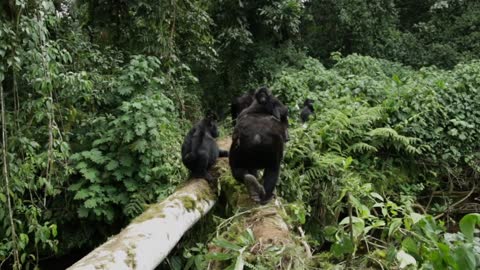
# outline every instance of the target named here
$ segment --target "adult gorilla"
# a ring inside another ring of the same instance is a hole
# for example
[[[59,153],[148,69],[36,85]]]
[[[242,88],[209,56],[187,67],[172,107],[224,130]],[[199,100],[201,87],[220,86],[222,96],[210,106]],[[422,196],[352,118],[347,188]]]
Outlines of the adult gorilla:
[[[245,183],[252,199],[263,204],[267,203],[273,196],[273,192],[279,176],[280,170],[280,165],[283,155],[285,139],[284,137],[287,132],[288,126],[287,118],[283,122],[269,114],[262,114],[254,113],[245,115],[238,118],[232,137],[232,143],[229,154],[229,161],[233,176],[237,181]],[[263,186],[259,184],[257,172],[260,169],[264,169],[263,180]]]

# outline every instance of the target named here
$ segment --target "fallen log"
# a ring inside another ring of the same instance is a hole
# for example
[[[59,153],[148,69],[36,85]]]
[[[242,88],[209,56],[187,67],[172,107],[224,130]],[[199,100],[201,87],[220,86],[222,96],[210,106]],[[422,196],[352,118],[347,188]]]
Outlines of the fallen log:
[[[91,252],[68,269],[72,270],[109,269],[121,270],[126,269],[153,269],[165,258],[187,230],[192,226],[213,207],[216,197],[206,181],[202,179],[192,179],[165,200],[152,206],[130,223],[125,229]]]
[[[118,234],[112,237],[106,242],[92,251],[68,269],[73,270],[113,269],[117,270],[130,269],[153,269],[167,256],[184,234],[188,230],[214,206],[217,197],[205,179],[191,179],[165,200],[152,206],[134,220]],[[227,138],[218,142],[221,149],[228,149],[231,140]],[[216,166],[211,173],[218,176],[220,168]],[[228,166],[228,162],[223,161],[222,166]]]

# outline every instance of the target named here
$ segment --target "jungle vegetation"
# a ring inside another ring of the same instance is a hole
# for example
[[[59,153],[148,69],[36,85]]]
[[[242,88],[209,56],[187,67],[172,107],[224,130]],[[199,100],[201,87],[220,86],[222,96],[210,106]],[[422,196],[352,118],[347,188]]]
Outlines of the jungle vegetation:
[[[222,135],[231,134],[230,98],[266,84],[290,109],[290,134],[277,193],[288,206],[290,224],[303,227],[314,257],[298,269],[341,269],[354,268],[395,269],[409,267],[423,269],[476,269],[480,264],[480,240],[478,236],[480,221],[480,2],[474,0],[76,0],[2,0],[0,4],[0,100],[1,106],[0,269],[43,269],[64,268],[126,225],[148,205],[167,197],[189,175],[180,160],[180,147],[186,131],[210,108],[223,118]],[[193,229],[204,233],[189,233],[160,267],[164,269],[203,269],[211,258],[227,261],[233,270],[240,255],[246,263],[244,269],[273,269],[279,265],[274,250],[263,257],[237,251],[251,244],[249,235],[233,235],[228,239],[215,239],[230,251],[212,255],[207,246],[224,217],[217,211]],[[315,114],[306,126],[299,122],[300,106],[307,97],[314,100]]]

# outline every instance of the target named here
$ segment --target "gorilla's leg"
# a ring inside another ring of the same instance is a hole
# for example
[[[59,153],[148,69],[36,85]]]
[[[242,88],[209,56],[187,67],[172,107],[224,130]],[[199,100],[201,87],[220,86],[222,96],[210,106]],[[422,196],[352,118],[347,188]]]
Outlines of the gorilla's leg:
[[[229,151],[225,150],[219,149],[219,157],[228,157],[229,155]]]
[[[265,191],[262,185],[259,183],[254,175],[248,173],[249,171],[248,169],[240,168],[232,168],[232,173],[235,179],[240,182],[244,182],[250,195],[251,199],[255,201],[256,202],[260,202],[261,198],[265,197]]]
[[[251,199],[255,201],[256,202],[260,202],[261,198],[265,197],[265,191],[263,186],[257,181],[256,177],[250,174],[246,174],[244,177],[244,180],[250,195]]]
[[[192,178],[204,178],[208,181],[212,181],[212,177],[208,174],[208,164],[209,160],[208,153],[205,151],[200,151],[197,153],[197,157],[195,167],[193,171],[192,169]]]
[[[247,173],[248,175],[248,170],[243,168],[237,168],[231,167],[233,177],[239,182],[244,183],[244,177]]]
[[[264,183],[265,195],[262,199],[261,203],[265,205],[268,201],[272,199],[273,195],[273,191],[275,190],[276,183],[277,183],[280,171],[280,166],[276,166],[271,168],[266,168],[264,172]]]

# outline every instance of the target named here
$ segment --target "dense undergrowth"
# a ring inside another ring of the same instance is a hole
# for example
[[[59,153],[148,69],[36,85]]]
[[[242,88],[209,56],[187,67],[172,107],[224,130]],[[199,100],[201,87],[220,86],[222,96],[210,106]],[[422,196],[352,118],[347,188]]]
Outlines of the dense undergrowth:
[[[226,116],[230,97],[265,83],[289,106],[291,121],[290,134],[277,193],[285,206],[287,220],[292,227],[302,226],[314,255],[310,261],[302,261],[296,267],[391,268],[413,264],[422,269],[472,269],[479,264],[479,240],[473,229],[480,223],[478,214],[480,159],[480,120],[479,3],[473,0],[385,1],[311,1],[289,0],[235,1],[151,0],[114,1],[86,0],[10,0],[0,2],[0,88],[2,140],[0,199],[0,268],[34,269],[68,266],[68,258],[81,255],[118,231],[149,204],[167,196],[188,175],[180,160],[180,144],[186,131],[208,108]],[[232,213],[224,209],[217,210],[181,242],[162,267],[178,269],[201,268],[211,257],[207,245],[217,234],[217,228]],[[234,267],[240,257],[246,268],[268,269],[283,264],[278,255],[301,256],[301,250],[274,250],[257,259],[248,251],[253,242],[250,233],[229,234],[224,226],[218,232],[225,236],[226,255],[216,254]],[[299,106],[305,98],[315,99],[315,116],[305,126],[298,122]],[[224,121],[223,134],[230,133],[230,121]],[[66,266],[56,260],[63,256],[67,258]]]
[[[193,248],[183,247],[187,255],[188,267],[206,267],[211,260],[221,260],[233,269],[239,261],[253,269],[271,269],[276,267],[297,269],[316,268],[377,268],[474,269],[480,265],[480,239],[474,236],[474,228],[480,224],[480,214],[468,214],[469,208],[447,196],[433,196],[435,190],[465,191],[467,197],[477,192],[480,138],[476,116],[480,103],[477,93],[480,86],[479,74],[480,62],[459,65],[450,71],[428,68],[417,71],[391,62],[355,55],[342,58],[338,54],[333,56],[337,62],[331,69],[327,69],[314,59],[307,59],[302,68],[288,68],[278,73],[272,84],[273,89],[291,108],[290,140],[287,145],[278,194],[290,210],[287,219],[292,229],[303,223],[314,255],[311,260],[295,260],[303,251],[289,248],[279,249],[272,247],[271,252],[276,253],[278,259],[287,257],[294,259],[285,261],[265,260],[269,252],[257,257],[248,250],[255,250],[255,243],[248,231],[242,233],[222,227],[212,231],[211,243],[224,249],[223,253],[214,252],[202,243]],[[315,117],[305,124],[298,123],[299,105],[307,97],[315,100]]]
[[[342,58],[334,54],[337,62],[331,69],[326,69],[316,60],[308,59],[303,69],[283,71],[276,80],[272,87],[293,109],[305,96],[316,100],[315,117],[304,126],[294,122],[282,172],[281,195],[286,200],[303,202],[309,213],[305,226],[312,239],[312,244],[318,248],[320,265],[331,264],[331,259],[358,267],[391,267],[416,261],[416,266],[423,269],[474,269],[479,263],[479,239],[473,240],[471,232],[463,228],[461,223],[478,222],[479,214],[465,217],[460,224],[462,233],[450,234],[446,231],[457,232],[458,222],[463,215],[462,207],[446,198],[433,198],[433,202],[421,198],[437,190],[461,190],[478,192],[480,134],[476,115],[480,105],[478,94],[480,63],[476,61],[459,65],[450,71],[428,68],[417,71],[389,62],[355,55]],[[416,259],[411,261],[403,252],[411,255]],[[292,110],[292,115],[298,115],[298,110]]]

